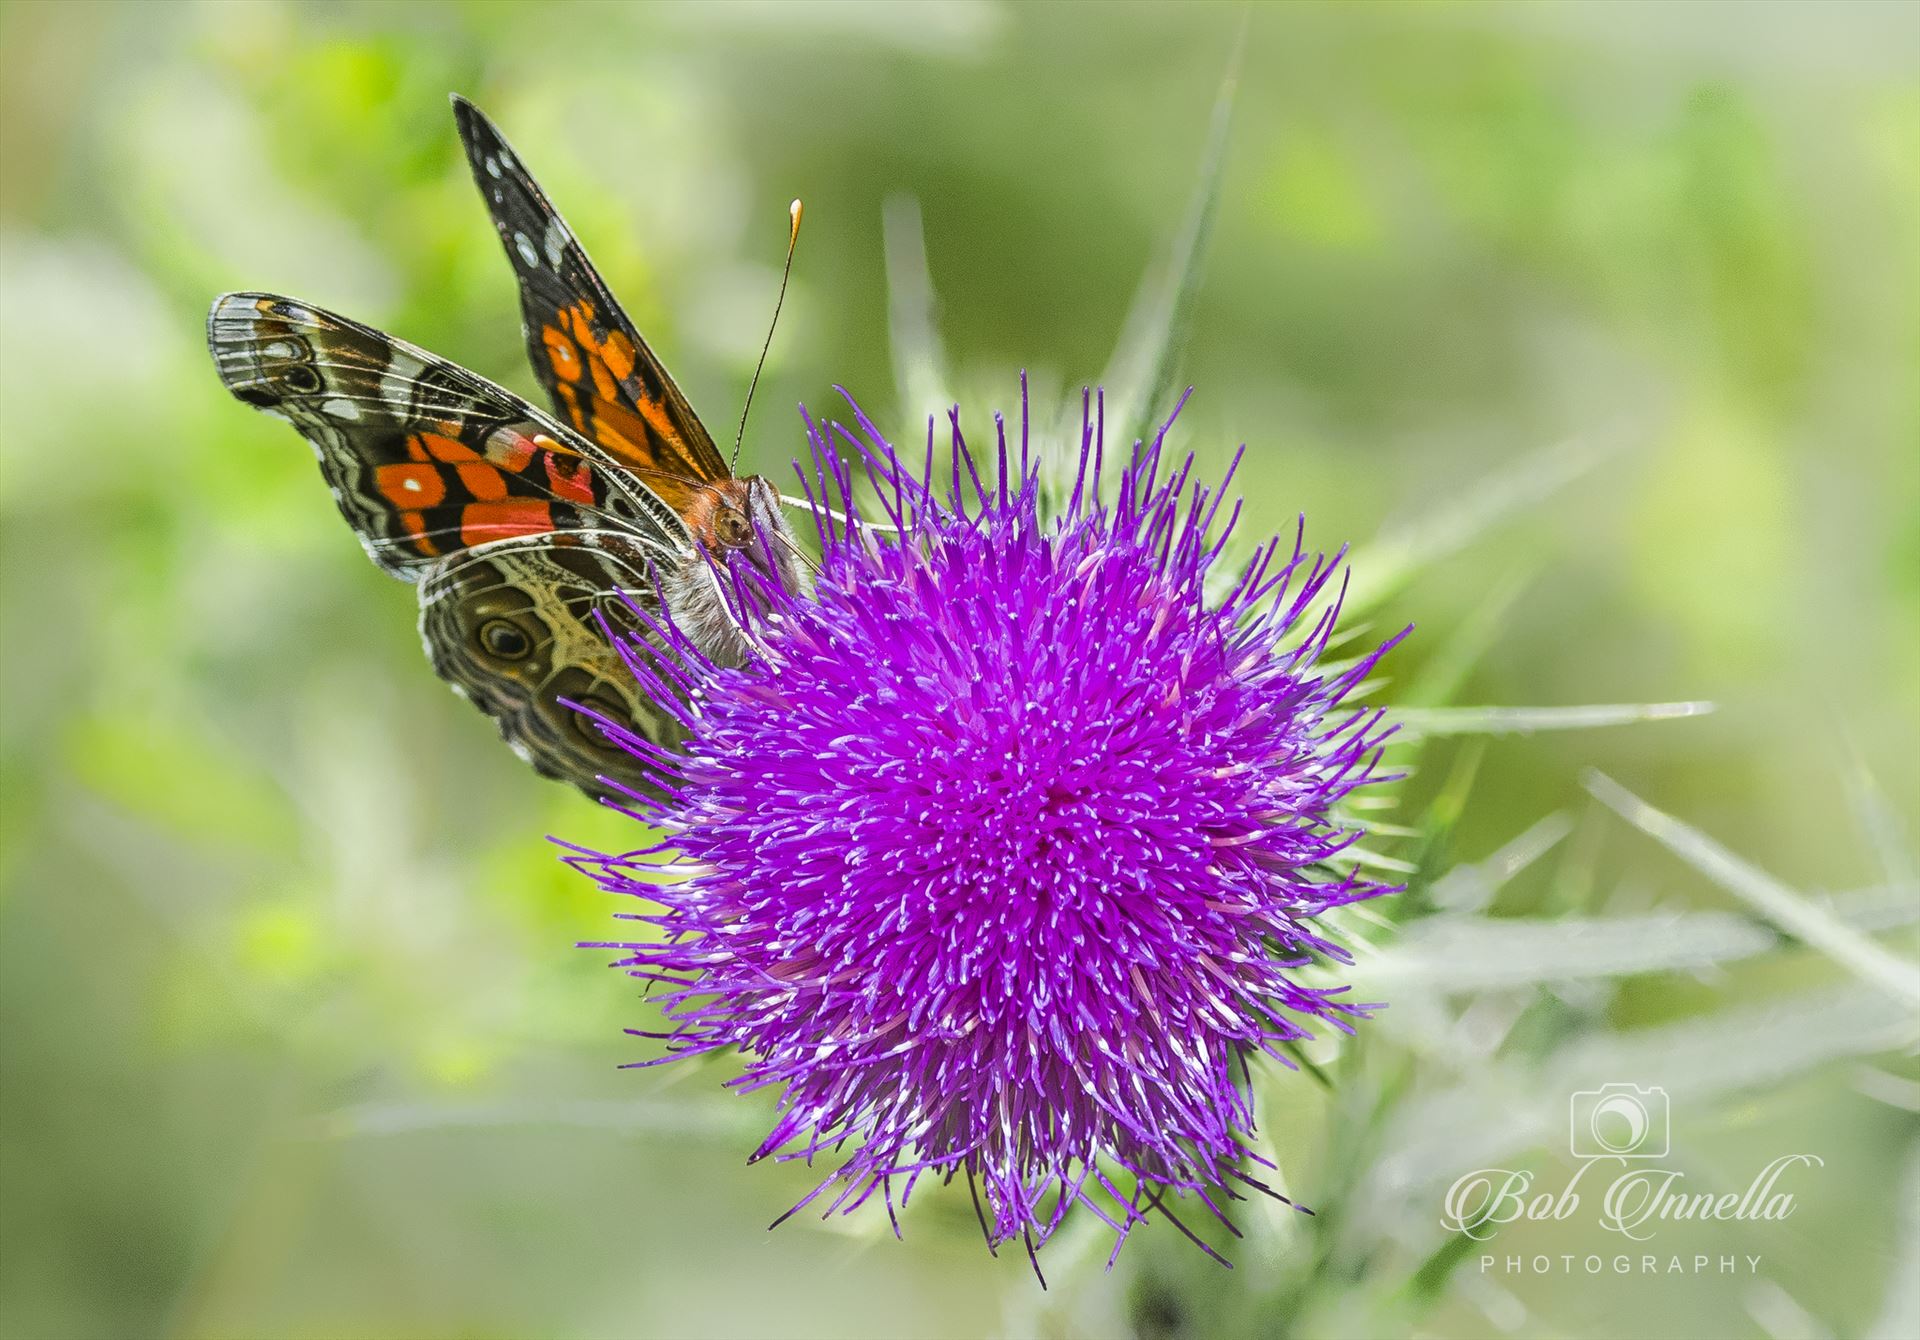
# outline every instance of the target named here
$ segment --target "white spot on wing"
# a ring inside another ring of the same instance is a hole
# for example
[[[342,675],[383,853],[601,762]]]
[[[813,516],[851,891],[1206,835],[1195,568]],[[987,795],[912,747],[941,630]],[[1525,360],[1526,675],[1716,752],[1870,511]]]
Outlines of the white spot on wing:
[[[543,240],[544,248],[549,264],[556,269],[560,267],[568,238],[565,230],[557,218],[549,220]]]
[[[389,349],[388,354],[388,365],[381,376],[381,393],[383,401],[392,406],[406,406],[410,400],[413,382],[425,371],[425,365],[418,359],[398,349]]]
[[[540,261],[539,254],[525,234],[516,232],[513,239],[514,245],[520,257],[531,268],[538,268]]]
[[[340,398],[335,398],[322,402],[321,411],[332,418],[351,421],[359,420],[361,416],[360,406],[351,400]]]
[[[495,157],[490,156],[484,159],[484,166],[489,175],[497,178],[501,176],[501,167],[498,161]]]

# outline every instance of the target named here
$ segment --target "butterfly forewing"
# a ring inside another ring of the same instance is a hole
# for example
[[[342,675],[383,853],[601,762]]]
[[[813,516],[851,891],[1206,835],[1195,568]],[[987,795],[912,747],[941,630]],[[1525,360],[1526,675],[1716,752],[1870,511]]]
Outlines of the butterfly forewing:
[[[637,488],[605,454],[510,392],[464,369],[357,322],[277,294],[237,293],[216,300],[209,319],[209,342],[221,379],[238,399],[288,419],[311,442],[344,516],[381,567],[410,581],[441,558],[471,547],[517,536],[611,525],[629,526],[671,555],[689,542],[678,516],[644,488]]]
[[[530,361],[561,419],[632,469],[670,505],[685,511],[700,484],[731,479],[731,470],[682,393],[613,298],[584,251],[499,131],[471,103],[455,98],[456,118],[473,174],[518,279]]]

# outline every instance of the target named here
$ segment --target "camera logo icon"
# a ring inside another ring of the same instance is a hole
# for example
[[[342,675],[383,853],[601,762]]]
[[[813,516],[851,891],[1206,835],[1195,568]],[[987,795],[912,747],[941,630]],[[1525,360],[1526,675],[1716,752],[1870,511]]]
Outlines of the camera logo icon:
[[[1668,1155],[1670,1148],[1670,1112],[1667,1092],[1659,1086],[1642,1087],[1628,1083],[1607,1083],[1594,1090],[1576,1091],[1570,1097],[1570,1148],[1576,1158],[1656,1158]]]

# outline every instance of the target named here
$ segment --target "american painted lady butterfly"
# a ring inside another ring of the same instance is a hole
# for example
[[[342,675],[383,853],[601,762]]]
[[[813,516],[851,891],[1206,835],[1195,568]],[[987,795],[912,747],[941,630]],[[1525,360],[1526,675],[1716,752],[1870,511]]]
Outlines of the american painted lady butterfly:
[[[628,599],[657,614],[662,598],[672,621],[717,660],[741,660],[746,646],[726,596],[720,562],[735,554],[793,591],[806,581],[806,565],[771,484],[762,477],[737,478],[679,389],[612,297],[575,238],[497,130],[474,106],[455,97],[455,118],[477,183],[518,278],[530,359],[556,410],[553,417],[461,367],[371,328],[287,297],[237,292],[217,298],[209,315],[208,342],[221,379],[238,399],[288,420],[310,441],[342,513],[381,569],[419,586],[420,632],[434,670],[496,722],[504,739],[541,773],[603,795],[607,781],[645,788],[646,769],[602,732],[596,716],[666,747],[676,742],[673,719],[638,690],[595,616],[622,632],[640,631]]]

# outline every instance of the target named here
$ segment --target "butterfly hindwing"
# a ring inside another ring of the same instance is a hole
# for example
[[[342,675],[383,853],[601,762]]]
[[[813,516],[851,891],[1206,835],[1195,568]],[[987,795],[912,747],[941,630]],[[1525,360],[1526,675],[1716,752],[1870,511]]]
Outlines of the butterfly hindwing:
[[[618,524],[669,556],[685,550],[689,540],[679,516],[595,447],[511,393],[466,370],[360,323],[278,295],[236,292],[216,300],[208,321],[209,345],[222,380],[237,399],[288,419],[312,444],[342,512],[380,567],[410,581],[451,553],[514,537]]]
[[[614,300],[583,249],[498,130],[471,103],[454,98],[455,116],[474,176],[519,282],[529,357],[560,418],[630,468],[672,506],[684,510],[700,483],[727,480],[732,472],[679,388]]]
[[[621,632],[645,634],[628,601],[649,609],[658,604],[645,553],[629,536],[614,532],[579,531],[506,540],[468,551],[437,566],[420,586],[420,632],[434,670],[495,721],[504,739],[543,775],[575,783],[593,794],[607,790],[597,780],[603,776],[639,789],[650,784],[646,767],[602,733],[596,717],[665,748],[677,743],[682,733],[674,717],[644,695],[599,626],[600,617]]]

